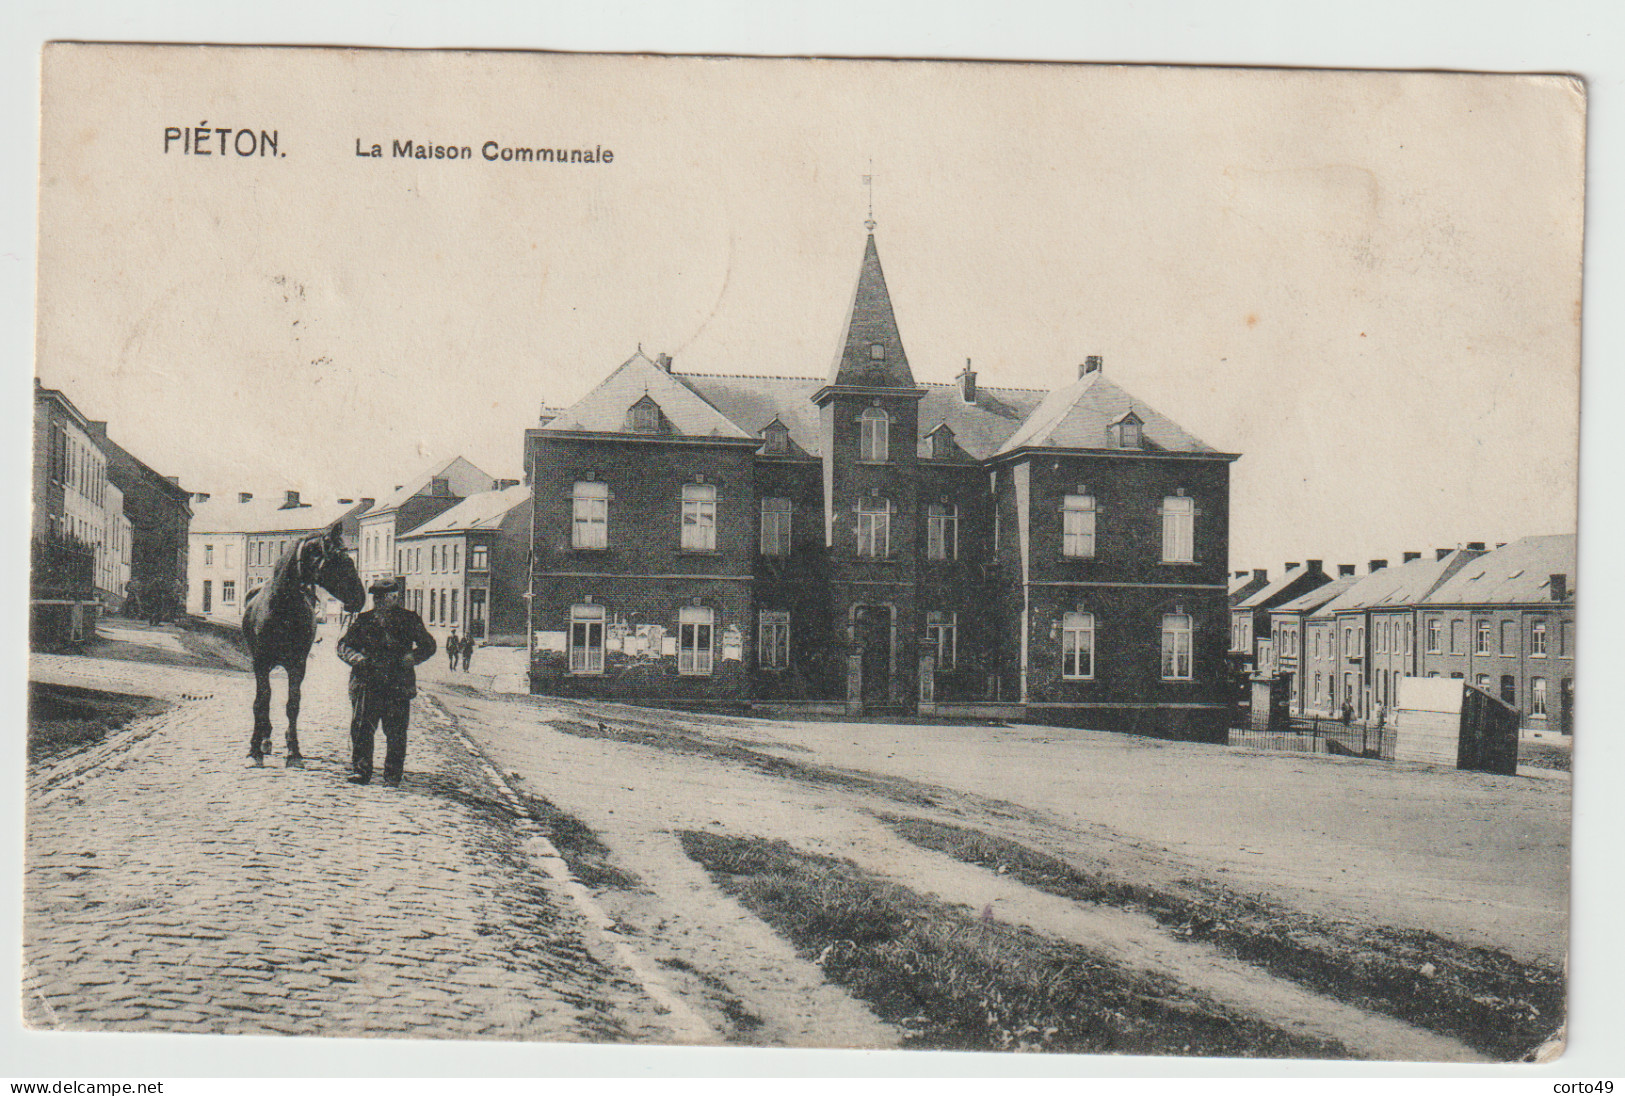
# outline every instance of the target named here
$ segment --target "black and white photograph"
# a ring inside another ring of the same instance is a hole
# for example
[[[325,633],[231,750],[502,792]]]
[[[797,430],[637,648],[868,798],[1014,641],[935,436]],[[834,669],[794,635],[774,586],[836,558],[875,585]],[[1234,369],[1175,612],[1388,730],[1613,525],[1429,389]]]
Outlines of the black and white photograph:
[[[1575,75],[51,42],[41,61],[21,935],[20,1021],[36,1032],[407,1041],[1452,1064],[1549,1062],[1568,1042],[1572,788],[1578,728],[1580,399],[1588,88]]]

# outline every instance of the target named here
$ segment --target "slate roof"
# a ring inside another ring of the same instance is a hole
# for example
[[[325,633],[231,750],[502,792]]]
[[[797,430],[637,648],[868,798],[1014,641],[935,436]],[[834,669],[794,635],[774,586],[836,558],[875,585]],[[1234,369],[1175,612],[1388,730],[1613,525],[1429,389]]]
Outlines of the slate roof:
[[[281,499],[271,496],[239,502],[234,494],[191,505],[193,514],[189,529],[190,533],[276,533],[312,531],[330,526],[357,508],[359,504],[324,503],[283,509]]]
[[[1329,615],[1345,610],[1397,608],[1418,603],[1442,582],[1482,553],[1457,548],[1441,559],[1423,558],[1365,575],[1335,600],[1326,605],[1314,615]]]
[[[400,536],[405,537],[441,533],[451,533],[498,528],[506,515],[515,507],[531,500],[531,488],[519,485],[499,490],[484,492],[473,495],[421,525]]]
[[[1273,608],[1270,604],[1271,600],[1279,597],[1294,585],[1301,583],[1312,576],[1317,576],[1322,579],[1326,579],[1324,572],[1314,572],[1301,567],[1292,569],[1241,600],[1234,608],[1241,609]]]
[[[469,471],[485,479],[488,483],[493,482],[484,472],[459,455],[449,460],[438,459],[422,468],[402,485],[368,511],[369,516],[395,511],[413,497],[425,491],[434,478],[445,475],[460,463]]]
[[[1025,446],[1088,449],[1116,448],[1110,445],[1108,427],[1132,410],[1143,421],[1142,434],[1145,449],[1154,452],[1217,453],[1213,449],[1146,404],[1138,400],[1097,370],[1047,395],[1018,431],[1001,446],[999,453],[1008,453]]]
[[[872,232],[868,236],[851,307],[827,380],[833,385],[913,388],[914,380],[908,364]],[[878,361],[873,358],[871,348],[876,345],[883,347],[885,356]]]
[[[1361,576],[1349,575],[1339,577],[1322,586],[1273,608],[1271,613],[1311,613],[1334,600],[1355,584],[1361,580]]]
[[[656,365],[639,350],[588,394],[544,426],[542,430],[616,433],[625,431],[628,408],[646,396],[656,403],[675,434],[682,436],[744,439],[754,436],[724,415],[692,389]]]
[[[625,434],[628,409],[646,396],[659,406],[675,435],[700,438],[760,439],[763,428],[777,418],[788,428],[793,456],[820,457],[821,413],[812,398],[827,385],[897,388],[924,393],[917,406],[920,439],[945,423],[960,448],[976,460],[986,460],[1022,447],[1112,450],[1107,428],[1131,412],[1141,420],[1142,452],[1220,454],[1095,370],[1055,392],[979,386],[972,403],[961,399],[959,384],[916,384],[908,365],[872,234],[868,237],[851,308],[827,380],[808,377],[773,377],[667,372],[638,351],[588,394],[539,428],[543,430]],[[870,348],[878,344],[886,349],[883,358],[876,361]]]
[[[696,374],[673,374],[673,379],[679,381],[748,436],[760,437],[762,431],[776,416],[787,427],[792,443],[811,455],[819,455],[819,410],[811,401],[812,395],[824,386],[822,381],[810,378],[760,377]]]
[[[1476,558],[1427,596],[1424,603],[1437,605],[1512,604],[1551,604],[1550,576],[1557,573],[1568,576],[1567,601],[1574,598],[1577,557],[1577,537],[1573,533],[1526,537]]]

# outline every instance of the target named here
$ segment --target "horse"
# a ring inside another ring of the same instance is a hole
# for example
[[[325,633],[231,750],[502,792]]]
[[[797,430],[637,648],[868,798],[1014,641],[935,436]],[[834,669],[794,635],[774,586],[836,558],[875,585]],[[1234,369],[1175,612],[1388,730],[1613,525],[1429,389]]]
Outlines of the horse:
[[[257,686],[253,706],[254,727],[248,755],[258,767],[271,749],[271,669],[281,665],[287,673],[287,767],[303,766],[297,736],[297,720],[308,655],[316,636],[316,586],[338,597],[347,613],[359,612],[365,605],[365,592],[355,564],[342,545],[341,524],[336,523],[323,532],[310,535],[293,544],[277,563],[270,581],[248,593],[241,629],[253,666]]]

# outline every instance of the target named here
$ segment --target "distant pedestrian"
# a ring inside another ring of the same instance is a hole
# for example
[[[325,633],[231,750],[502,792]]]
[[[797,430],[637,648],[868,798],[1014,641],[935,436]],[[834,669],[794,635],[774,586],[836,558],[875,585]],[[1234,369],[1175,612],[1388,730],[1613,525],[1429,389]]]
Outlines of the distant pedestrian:
[[[475,640],[470,636],[463,639],[461,646],[461,650],[462,668],[465,673],[469,671],[472,656],[474,649],[477,645]]]
[[[453,671],[457,670],[458,659],[461,652],[461,643],[455,629],[446,642],[445,647],[448,658],[448,668]]]
[[[434,655],[437,645],[417,614],[400,606],[405,584],[399,579],[376,579],[369,588],[374,597],[374,609],[359,615],[338,644],[337,655],[351,667],[350,696],[352,707],[352,783],[367,784],[372,779],[375,730],[381,723],[386,742],[384,783],[397,787],[403,778],[410,699],[416,695],[415,667]]]
[[[1342,706],[1341,713],[1341,721],[1346,726],[1351,724],[1354,712],[1353,706],[1351,700],[1345,699]]]

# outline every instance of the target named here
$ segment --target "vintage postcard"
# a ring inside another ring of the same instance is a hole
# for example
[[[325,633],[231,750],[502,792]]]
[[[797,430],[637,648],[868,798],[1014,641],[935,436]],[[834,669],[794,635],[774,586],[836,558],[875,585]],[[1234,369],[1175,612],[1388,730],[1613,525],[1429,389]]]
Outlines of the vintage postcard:
[[[53,43],[43,54],[22,1015],[34,1030],[1472,1063],[1547,1059],[1565,1044],[1575,677],[1577,448],[1586,93],[1567,76]]]

